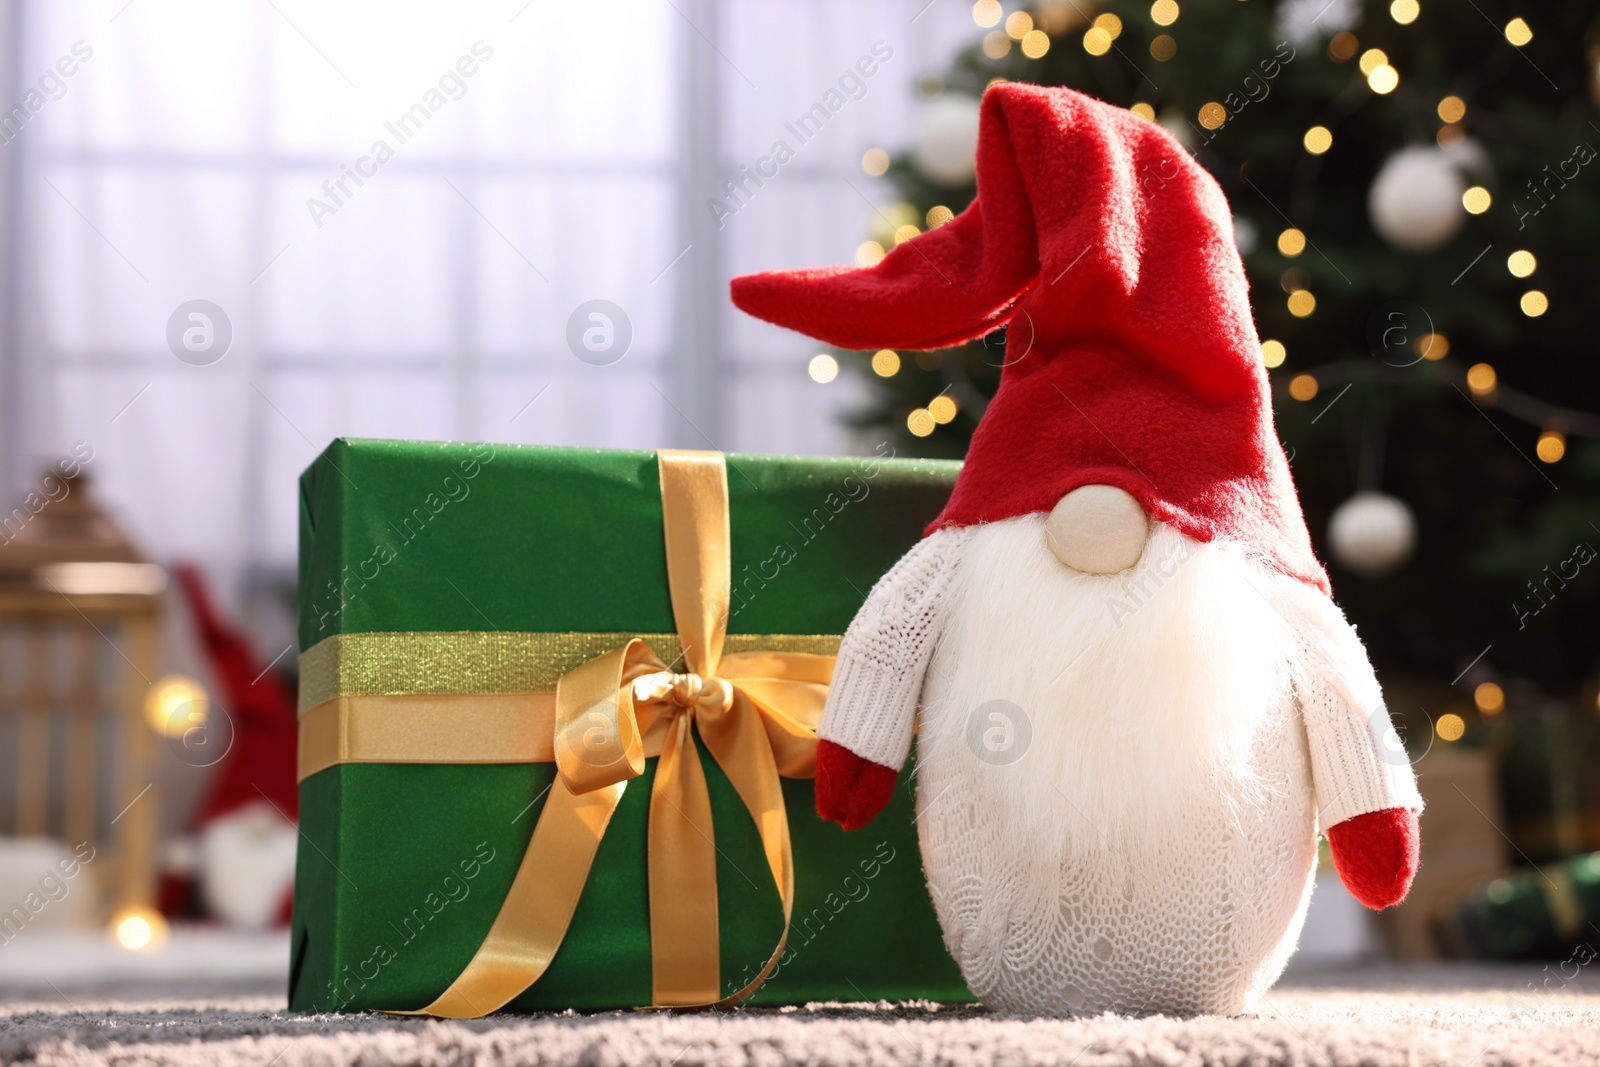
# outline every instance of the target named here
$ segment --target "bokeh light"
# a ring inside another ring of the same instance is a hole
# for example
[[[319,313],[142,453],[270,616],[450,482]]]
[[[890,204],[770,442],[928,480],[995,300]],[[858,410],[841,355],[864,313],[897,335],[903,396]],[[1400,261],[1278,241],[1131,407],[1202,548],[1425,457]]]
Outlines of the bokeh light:
[[[839,366],[837,359],[832,355],[824,353],[813,356],[808,364],[808,374],[813,381],[824,384],[831,382],[838,376]]]

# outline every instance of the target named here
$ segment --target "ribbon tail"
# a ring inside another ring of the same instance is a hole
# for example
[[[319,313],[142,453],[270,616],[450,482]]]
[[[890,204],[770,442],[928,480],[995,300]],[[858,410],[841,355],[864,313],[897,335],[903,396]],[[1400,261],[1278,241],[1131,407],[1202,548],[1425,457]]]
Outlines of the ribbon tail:
[[[758,831],[773,880],[779,892],[784,918],[783,931],[769,960],[753,981],[737,993],[719,1002],[719,1006],[735,1005],[753,993],[772,974],[784,949],[792,917],[794,890],[794,873],[792,847],[784,800],[773,751],[761,717],[749,697],[735,685],[733,705],[721,716],[701,716],[700,735],[748,809]]]
[[[716,852],[709,795],[700,758],[691,734],[691,715],[677,715],[657,765],[649,816],[648,860],[653,999],[655,1006],[706,1006],[720,999],[720,948],[716,875]]]
[[[624,791],[626,782],[574,795],[557,776],[510,890],[487,936],[465,969],[437,999],[420,1010],[388,1013],[446,1018],[476,1018],[498,1010],[538,980],[549,966],[565,936],[589,874],[596,851]]]

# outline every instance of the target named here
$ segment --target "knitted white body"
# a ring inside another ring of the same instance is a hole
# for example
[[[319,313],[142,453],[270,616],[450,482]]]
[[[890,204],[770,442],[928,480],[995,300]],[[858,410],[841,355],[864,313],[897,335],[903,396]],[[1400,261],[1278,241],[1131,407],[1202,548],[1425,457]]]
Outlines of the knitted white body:
[[[1120,575],[1086,575],[1065,568],[1045,548],[1040,515],[932,535],[879,585],[847,635],[821,735],[887,767],[903,763],[920,688],[919,825],[925,870],[947,943],[973,992],[994,1009],[1057,1015],[1104,1012],[1241,1013],[1276,979],[1295,944],[1311,887],[1317,829],[1369,810],[1421,806],[1403,751],[1385,746],[1387,718],[1359,643],[1327,598],[1246,558],[1236,546],[1202,545],[1158,524],[1139,564]]]

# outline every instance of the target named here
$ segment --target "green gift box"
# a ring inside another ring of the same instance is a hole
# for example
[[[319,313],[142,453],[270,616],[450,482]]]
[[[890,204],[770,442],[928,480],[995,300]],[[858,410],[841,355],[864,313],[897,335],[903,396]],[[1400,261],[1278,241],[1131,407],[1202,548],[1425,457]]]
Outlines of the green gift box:
[[[533,865],[519,877],[536,826],[555,823],[567,787],[550,755],[550,719],[527,713],[576,668],[639,636],[674,670],[682,658],[663,527],[663,487],[655,452],[336,439],[301,477],[301,833],[295,889],[289,1007],[299,1011],[422,1010],[453,984],[507,917],[515,883],[536,897],[564,881],[582,888],[543,974],[506,1004],[510,1010],[616,1009],[653,1003],[650,870],[651,802],[660,756],[644,757],[601,828],[588,871]],[[771,1005],[842,999],[972,1000],[943,944],[921,872],[909,773],[887,809],[866,829],[850,835],[816,817],[810,778],[779,779],[792,854],[793,908],[784,950],[772,961],[786,929],[769,836],[710,750],[703,719],[691,732],[714,830],[713,972],[720,997],[737,995],[772,969],[747,1002]],[[728,455],[726,462],[727,553],[732,585],[726,618],[728,660],[740,653],[830,653],[874,582],[915,542],[946,501],[958,467],[952,462]]]
[[[1559,862],[1502,876],[1473,891],[1444,917],[1444,931],[1449,941],[1470,956],[1493,959],[1558,959],[1582,948],[1587,956],[1584,963],[1595,958],[1595,924],[1600,921],[1600,851]]]

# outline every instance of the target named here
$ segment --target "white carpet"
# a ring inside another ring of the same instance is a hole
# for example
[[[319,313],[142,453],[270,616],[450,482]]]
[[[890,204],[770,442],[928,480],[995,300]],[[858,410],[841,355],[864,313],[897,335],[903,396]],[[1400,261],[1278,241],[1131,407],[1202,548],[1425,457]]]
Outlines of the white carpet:
[[[10,1016],[0,1022],[0,1062],[26,1061],[42,1065],[216,1064],[285,1067],[344,1064],[578,1064],[596,1067],[781,1067],[789,1065],[1062,1065],[1308,1065],[1392,1067],[1600,1064],[1600,1001],[1599,982],[1584,973],[1564,985],[1537,967],[1389,966],[1303,973],[1275,988],[1258,1014],[1238,1019],[1101,1018],[1071,1022],[1000,1017],[976,1009],[910,1005],[815,1005],[799,1010],[742,1010],[724,1014],[615,1013],[586,1016],[507,1017],[459,1023],[388,1018],[288,1015],[281,993],[167,996],[154,987],[145,998],[63,991],[9,1003]],[[1550,977],[1548,992],[1531,992]]]
[[[289,962],[289,937],[286,930],[250,932],[209,926],[176,927],[157,949],[133,953],[117,947],[103,932],[77,929],[25,930],[22,936],[0,946],[0,995],[8,998],[70,994],[94,997],[147,994],[156,989],[167,995],[189,991],[257,993],[277,992],[285,985]]]

